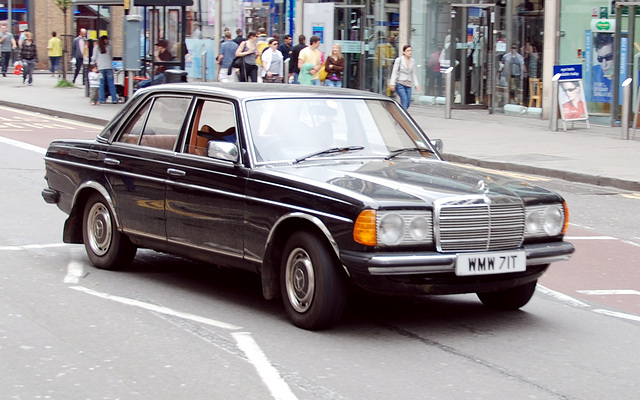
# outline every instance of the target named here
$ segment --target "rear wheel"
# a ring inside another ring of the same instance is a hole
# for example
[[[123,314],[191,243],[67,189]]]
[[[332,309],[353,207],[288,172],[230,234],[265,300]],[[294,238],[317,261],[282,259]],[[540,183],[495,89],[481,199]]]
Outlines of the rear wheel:
[[[301,231],[293,234],[285,246],[280,275],[282,295],[286,311],[293,324],[303,329],[316,330],[329,327],[339,320],[346,304],[346,286],[345,277],[336,258],[328,247],[325,240],[310,232]]]
[[[534,294],[537,283],[537,280],[526,284],[512,288],[495,292],[477,293],[477,295],[484,305],[490,308],[498,310],[516,310],[527,304]]]
[[[94,194],[89,197],[85,207],[83,219],[83,240],[88,257],[94,266],[101,269],[111,270],[122,269],[129,265],[135,256],[137,250],[127,237],[118,231],[116,224],[110,209],[105,199],[98,194]]]

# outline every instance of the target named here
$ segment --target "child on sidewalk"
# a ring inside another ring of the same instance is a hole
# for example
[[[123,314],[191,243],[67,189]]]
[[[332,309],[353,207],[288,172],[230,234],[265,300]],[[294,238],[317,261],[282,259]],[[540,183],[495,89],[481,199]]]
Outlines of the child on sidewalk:
[[[97,65],[91,64],[89,68],[88,78],[90,91],[90,105],[99,105],[100,103],[98,102],[99,90],[101,78],[102,76],[98,69]]]

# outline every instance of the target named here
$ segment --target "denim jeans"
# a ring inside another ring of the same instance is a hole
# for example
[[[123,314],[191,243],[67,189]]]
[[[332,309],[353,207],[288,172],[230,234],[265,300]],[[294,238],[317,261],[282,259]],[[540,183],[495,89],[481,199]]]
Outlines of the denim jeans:
[[[398,94],[401,100],[401,105],[405,110],[409,108],[411,101],[411,94],[412,88],[409,86],[405,86],[401,84],[397,84],[396,87],[396,91]]]
[[[329,80],[331,79],[326,79],[325,82],[325,86],[331,87],[342,88],[342,80],[335,81]]]
[[[33,73],[35,68],[36,62],[35,58],[30,60],[23,60],[23,62],[27,64],[23,66],[23,83],[28,80],[28,84],[32,84],[33,80]]]
[[[140,82],[138,86],[139,89],[142,88],[148,87],[152,85],[156,85],[165,83],[166,79],[165,75],[162,73],[158,73],[154,75],[153,80],[152,79],[148,79]]]
[[[60,66],[60,61],[62,57],[61,56],[57,56],[55,57],[49,57],[50,61],[50,71],[52,74],[58,71],[61,71]]]
[[[6,52],[4,51],[2,52],[1,53],[1,62],[0,60],[3,75],[6,75],[9,63],[11,58],[12,52],[10,51]]]
[[[107,86],[113,103],[118,103],[118,98],[114,82],[114,78],[113,69],[104,69],[99,72],[103,75],[100,82],[99,95],[99,103],[106,103],[106,92]]]

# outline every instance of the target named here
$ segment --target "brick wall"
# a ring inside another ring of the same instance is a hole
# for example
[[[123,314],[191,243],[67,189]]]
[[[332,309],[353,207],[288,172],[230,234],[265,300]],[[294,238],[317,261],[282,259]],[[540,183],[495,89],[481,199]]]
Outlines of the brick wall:
[[[65,39],[65,33],[64,14],[57,6],[54,0],[32,0],[31,21],[29,28],[34,35],[38,52],[39,62],[36,69],[49,70],[49,62],[47,50],[47,44],[53,31],[57,32],[57,37],[64,41]],[[123,21],[124,9],[122,7],[111,6],[111,25],[109,28],[109,36],[113,49],[113,56],[121,56],[122,52],[122,43]],[[68,20],[67,27],[67,49],[68,53],[65,53],[65,61],[69,63],[69,54],[73,38],[77,36],[78,32],[72,17],[73,6],[67,10],[67,16]]]

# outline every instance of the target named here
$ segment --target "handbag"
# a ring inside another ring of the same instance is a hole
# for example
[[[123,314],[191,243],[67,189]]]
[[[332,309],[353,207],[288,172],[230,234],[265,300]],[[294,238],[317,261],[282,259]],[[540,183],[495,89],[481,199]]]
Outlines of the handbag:
[[[319,79],[323,82],[326,80],[328,73],[325,68],[325,65],[323,64],[320,69],[318,73],[319,75]]]
[[[241,68],[242,66],[243,61],[243,57],[235,57],[232,62],[232,67],[235,68]]]

